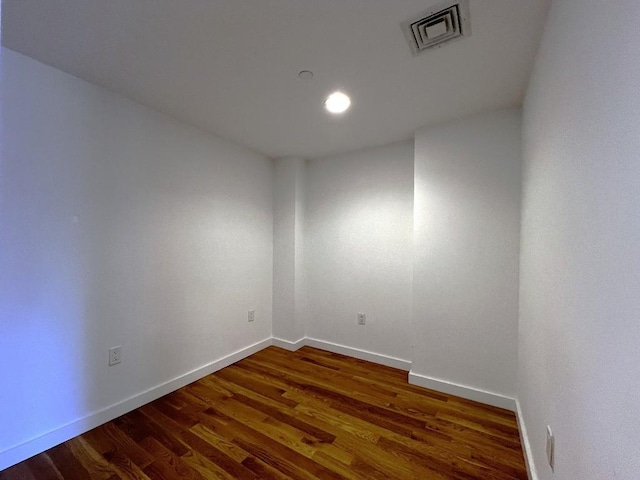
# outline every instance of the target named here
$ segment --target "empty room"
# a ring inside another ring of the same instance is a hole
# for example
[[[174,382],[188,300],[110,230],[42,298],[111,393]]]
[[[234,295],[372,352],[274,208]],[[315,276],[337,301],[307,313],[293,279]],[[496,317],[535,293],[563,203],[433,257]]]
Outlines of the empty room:
[[[640,2],[589,0],[2,0],[0,67],[0,449],[0,479],[320,479],[637,480],[640,476],[640,129]]]

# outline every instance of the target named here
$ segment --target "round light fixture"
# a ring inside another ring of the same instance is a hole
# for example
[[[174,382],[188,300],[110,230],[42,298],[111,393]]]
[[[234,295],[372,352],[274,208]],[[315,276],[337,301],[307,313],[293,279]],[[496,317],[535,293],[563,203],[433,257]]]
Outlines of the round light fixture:
[[[301,80],[305,81],[309,81],[313,79],[313,72],[312,72],[308,70],[301,70],[298,75]]]
[[[331,113],[335,114],[339,114],[345,112],[350,106],[351,102],[349,97],[345,94],[339,91],[336,91],[328,96],[325,102],[325,108]]]

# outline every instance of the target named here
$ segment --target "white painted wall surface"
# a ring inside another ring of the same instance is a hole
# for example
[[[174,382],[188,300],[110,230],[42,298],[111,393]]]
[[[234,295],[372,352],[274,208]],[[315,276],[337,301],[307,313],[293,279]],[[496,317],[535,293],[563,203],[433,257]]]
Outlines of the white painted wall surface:
[[[272,192],[273,170],[272,161],[3,48],[1,53],[0,260],[0,348],[4,359],[0,374],[0,459],[6,449],[153,387],[270,336],[272,320]],[[107,367],[107,349],[118,344],[123,347],[122,365]],[[256,310],[256,322],[247,323],[247,310]]]
[[[273,337],[294,343],[304,337],[304,274],[303,251],[304,225],[304,181],[305,159],[287,157],[274,160],[274,207],[273,312]]]
[[[640,478],[640,56],[639,2],[632,0],[615,1],[615,8],[598,0],[566,0],[553,3],[525,103],[524,130],[524,176],[520,300],[519,397],[539,479],[596,480],[604,479],[631,480]],[[545,451],[545,425],[551,424],[556,438],[555,474],[547,465]],[[598,31],[610,33],[594,35],[594,25]]]
[[[412,373],[505,396],[515,397],[517,348],[518,268],[519,242],[521,151],[521,114],[519,110],[505,110],[476,116],[453,123],[417,131],[415,139],[414,280],[412,341],[414,346]]]
[[[411,247],[413,191],[413,141],[337,156],[309,161],[307,167],[305,235],[305,257],[308,287],[309,317],[306,330],[307,336],[326,341],[401,359],[409,359],[412,267]],[[366,312],[367,325],[363,326],[357,324],[357,312]]]
[[[295,180],[296,185],[295,196],[295,239],[294,243],[295,249],[295,313],[296,323],[295,334],[299,335],[293,339],[294,341],[304,338],[308,319],[308,291],[304,243],[305,228],[306,192],[306,161],[299,160],[296,165]]]

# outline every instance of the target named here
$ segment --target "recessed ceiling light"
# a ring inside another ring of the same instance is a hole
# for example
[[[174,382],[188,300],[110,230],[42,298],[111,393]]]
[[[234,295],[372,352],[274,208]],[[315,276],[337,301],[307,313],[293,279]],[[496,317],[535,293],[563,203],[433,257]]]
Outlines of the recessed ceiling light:
[[[350,98],[345,94],[339,91],[336,91],[328,96],[325,102],[325,107],[330,113],[339,114],[345,112],[349,107],[351,103]]]

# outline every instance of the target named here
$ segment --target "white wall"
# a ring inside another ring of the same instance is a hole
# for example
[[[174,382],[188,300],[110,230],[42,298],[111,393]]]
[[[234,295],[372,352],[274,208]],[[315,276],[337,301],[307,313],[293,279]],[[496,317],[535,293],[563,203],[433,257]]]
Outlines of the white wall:
[[[305,308],[303,247],[304,241],[304,185],[305,159],[288,157],[274,160],[274,255],[273,264],[274,268],[273,289],[273,336],[284,341],[294,343],[304,337],[304,328]]]
[[[521,155],[520,151],[521,115],[519,110],[504,110],[418,131],[415,138],[414,274],[413,319],[413,374],[509,397],[515,396],[517,349],[518,277]]]
[[[296,280],[294,297],[295,303],[295,334],[298,336],[293,338],[294,341],[304,337],[308,320],[308,292],[305,256],[304,242],[306,199],[306,161],[298,160],[296,163],[295,180],[296,188],[294,200],[295,202],[295,242],[294,240],[295,253],[294,257],[295,263],[295,276]]]
[[[409,359],[412,267],[411,250],[413,187],[413,141],[337,156],[309,161],[307,167],[305,234],[305,265],[307,274],[309,313],[306,331],[307,336],[325,341],[396,358]],[[368,323],[364,326],[357,326],[357,311],[366,313]]]
[[[615,9],[594,0],[567,0],[553,2],[525,103],[524,132],[524,176],[521,263],[519,370],[519,397],[539,479],[638,479],[640,470],[640,63],[638,54],[640,2],[628,0],[615,1]],[[554,474],[545,462],[545,425],[551,424],[556,438],[556,462]],[[607,34],[593,35],[593,25]]]
[[[272,164],[269,160],[3,48],[1,53],[0,262],[0,349],[4,359],[0,374],[0,470],[16,459],[7,449],[156,386],[270,336],[272,317]],[[107,367],[107,349],[115,344],[123,347],[123,364]],[[256,322],[247,323],[248,309],[256,310]]]

